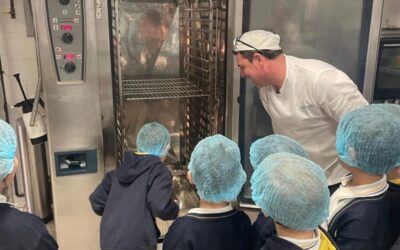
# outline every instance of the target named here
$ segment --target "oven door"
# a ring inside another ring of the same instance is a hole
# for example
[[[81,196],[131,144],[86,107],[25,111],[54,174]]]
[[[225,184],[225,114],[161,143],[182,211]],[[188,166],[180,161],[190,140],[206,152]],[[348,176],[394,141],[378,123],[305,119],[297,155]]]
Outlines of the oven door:
[[[380,102],[399,103],[400,99],[400,33],[397,35],[385,36],[384,32],[380,42],[379,56],[375,82],[374,95],[374,102]]]

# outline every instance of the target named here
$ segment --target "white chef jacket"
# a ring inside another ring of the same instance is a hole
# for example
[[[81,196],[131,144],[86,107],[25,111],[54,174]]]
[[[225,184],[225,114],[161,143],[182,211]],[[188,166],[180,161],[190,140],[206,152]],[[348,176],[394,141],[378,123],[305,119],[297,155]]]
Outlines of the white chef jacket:
[[[303,145],[312,160],[321,166],[324,170],[328,180],[328,185],[332,185],[340,182],[341,178],[348,173],[339,163],[335,146],[336,134],[336,129],[341,116],[347,112],[357,108],[368,104],[353,82],[345,73],[326,63],[318,60],[310,59],[302,59],[291,56],[285,55],[286,61],[286,74],[284,82],[278,94],[271,85],[260,88],[259,92],[261,100],[265,109],[271,117],[274,133],[284,135],[294,139]]]

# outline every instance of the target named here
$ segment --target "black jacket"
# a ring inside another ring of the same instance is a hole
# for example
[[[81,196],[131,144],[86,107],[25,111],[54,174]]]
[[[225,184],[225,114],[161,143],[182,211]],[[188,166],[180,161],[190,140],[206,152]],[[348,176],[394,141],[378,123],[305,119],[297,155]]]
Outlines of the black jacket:
[[[53,250],[58,249],[58,244],[49,234],[43,222],[36,216],[32,214],[20,211],[12,207],[8,204],[0,203],[0,250]]]
[[[276,235],[272,235],[274,236],[268,238],[265,242],[263,247],[259,249],[264,250],[278,250],[282,249],[287,250],[303,250],[300,247],[286,240],[281,238]]]
[[[228,212],[207,214],[197,213],[188,213],[187,215],[177,219],[171,226],[163,242],[163,250],[222,250],[226,249],[233,250],[249,250],[251,247],[251,223],[249,218],[244,212],[236,210],[226,211]]]
[[[255,250],[259,250],[265,243],[266,239],[276,235],[276,230],[274,222],[272,218],[270,217],[266,217],[261,211],[258,215],[257,219],[255,221],[252,226],[252,239],[253,245],[252,249]]]
[[[100,244],[102,249],[125,250],[130,249],[134,250],[145,249],[156,249],[157,243],[157,239],[160,233],[155,222],[155,217],[165,220],[175,219],[179,211],[178,205],[172,200],[172,177],[169,171],[163,164],[158,157],[150,155],[137,155],[131,152],[126,152],[124,156],[124,161],[122,165],[114,171],[107,173],[103,180],[89,198],[93,209],[95,213],[102,216],[100,228]]]
[[[389,188],[387,192],[387,196],[389,200],[390,204],[391,212],[392,232],[392,241],[395,241],[400,235],[400,185],[397,185],[393,183],[389,182]],[[399,249],[400,250],[400,246]]]
[[[377,196],[361,198],[356,198],[344,207],[333,217],[328,226],[328,231],[335,241],[341,250],[385,250],[389,249],[392,243],[390,209],[390,205],[386,193]]]

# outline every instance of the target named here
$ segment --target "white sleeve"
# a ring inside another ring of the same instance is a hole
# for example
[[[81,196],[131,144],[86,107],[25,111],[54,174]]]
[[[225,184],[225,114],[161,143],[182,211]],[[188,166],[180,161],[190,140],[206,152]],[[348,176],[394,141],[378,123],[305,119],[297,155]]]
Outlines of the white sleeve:
[[[342,71],[333,68],[331,69],[327,69],[321,72],[315,79],[314,94],[315,100],[324,112],[339,123],[341,116],[350,111],[362,106],[368,105],[368,103],[352,80]]]

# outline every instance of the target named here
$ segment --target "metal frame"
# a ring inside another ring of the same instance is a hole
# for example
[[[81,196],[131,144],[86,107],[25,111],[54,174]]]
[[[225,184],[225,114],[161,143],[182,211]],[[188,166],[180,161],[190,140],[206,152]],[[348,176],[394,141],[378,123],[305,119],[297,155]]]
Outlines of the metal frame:
[[[114,112],[115,137],[116,157],[118,164],[122,164],[123,155],[124,151],[127,147],[127,140],[126,142],[125,128],[124,99],[122,89],[123,89],[121,73],[120,48],[119,18],[118,5],[119,1],[110,1],[110,27],[110,31],[112,63],[112,77]]]
[[[371,103],[373,99],[374,85],[378,60],[379,47],[381,26],[383,9],[384,0],[374,0],[373,3],[371,20],[373,20],[371,23],[369,35],[367,55],[365,71],[364,78],[363,90],[362,92],[367,101]]]
[[[238,36],[242,33],[243,13],[243,0],[238,0],[229,2],[228,9],[228,19],[226,51],[226,56],[227,68],[226,77],[227,85],[226,98],[227,102],[226,109],[226,135],[232,139],[237,142],[239,141],[239,113],[240,79],[240,74],[239,69],[236,65],[235,57],[231,52],[233,49],[232,41]]]

